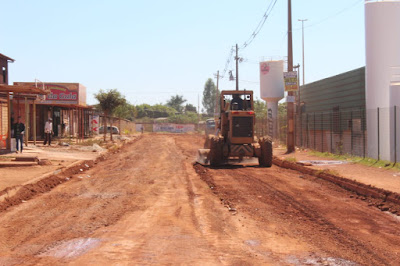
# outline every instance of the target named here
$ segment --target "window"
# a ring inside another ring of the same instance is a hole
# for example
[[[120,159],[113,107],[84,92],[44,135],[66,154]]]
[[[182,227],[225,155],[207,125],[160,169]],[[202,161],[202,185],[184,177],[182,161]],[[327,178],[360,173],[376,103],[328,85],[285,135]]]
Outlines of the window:
[[[2,83],[6,84],[7,82],[7,74],[6,67],[2,67],[2,76],[3,78]]]

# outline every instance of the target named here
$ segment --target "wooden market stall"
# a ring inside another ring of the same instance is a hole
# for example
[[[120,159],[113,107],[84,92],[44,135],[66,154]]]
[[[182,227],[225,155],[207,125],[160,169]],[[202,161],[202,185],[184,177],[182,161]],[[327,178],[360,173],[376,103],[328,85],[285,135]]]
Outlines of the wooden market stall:
[[[13,121],[12,112],[12,104],[16,102],[17,107],[17,117],[20,116],[26,127],[28,129],[30,128],[29,109],[29,102],[31,102],[33,111],[33,117],[36,117],[36,103],[40,96],[41,95],[47,95],[49,92],[33,85],[12,85],[0,84],[0,150],[11,151],[11,133]],[[34,142],[36,145],[36,119],[32,120],[33,131],[32,129]],[[29,137],[29,130],[26,130],[27,136],[24,137],[26,145]],[[24,106],[25,113],[20,112],[21,108],[20,107],[22,103]]]

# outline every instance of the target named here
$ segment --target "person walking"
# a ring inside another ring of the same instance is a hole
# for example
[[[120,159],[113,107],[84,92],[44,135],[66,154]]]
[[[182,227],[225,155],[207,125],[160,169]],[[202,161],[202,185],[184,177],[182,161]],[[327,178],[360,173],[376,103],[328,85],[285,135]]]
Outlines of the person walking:
[[[21,154],[23,150],[23,138],[25,129],[25,125],[21,122],[21,118],[19,115],[18,118],[17,123],[14,124],[14,135],[16,139],[16,153],[20,152]],[[20,145],[20,150],[19,148]]]
[[[45,124],[45,136],[44,145],[46,145],[47,141],[50,147],[51,144],[51,136],[53,132],[52,118],[48,118],[48,119]]]

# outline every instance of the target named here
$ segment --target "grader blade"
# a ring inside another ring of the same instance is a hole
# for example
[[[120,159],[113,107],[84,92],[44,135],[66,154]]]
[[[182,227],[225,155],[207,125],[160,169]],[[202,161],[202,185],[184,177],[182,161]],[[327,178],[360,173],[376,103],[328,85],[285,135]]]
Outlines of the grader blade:
[[[199,149],[196,161],[197,162],[202,165],[210,165],[209,158],[210,149]]]

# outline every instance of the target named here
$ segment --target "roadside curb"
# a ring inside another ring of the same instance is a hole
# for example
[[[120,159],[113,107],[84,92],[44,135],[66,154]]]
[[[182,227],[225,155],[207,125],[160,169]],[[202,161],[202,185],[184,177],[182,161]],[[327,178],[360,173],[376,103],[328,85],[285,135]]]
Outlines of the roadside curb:
[[[18,205],[31,199],[37,195],[50,191],[57,186],[70,180],[72,176],[79,173],[83,173],[98,163],[107,159],[110,155],[115,153],[127,145],[139,140],[142,137],[139,135],[127,141],[123,141],[121,145],[116,146],[116,148],[106,150],[102,152],[93,160],[81,160],[74,162],[67,166],[42,175],[31,180],[21,185],[6,188],[0,192],[0,212],[4,211],[10,207]]]
[[[311,169],[301,165],[274,157],[272,163],[280,167],[297,171],[301,173],[316,177],[325,180],[341,187],[346,190],[356,193],[358,195],[375,199],[376,199],[382,202],[376,205],[376,206],[385,212],[387,208],[384,203],[390,203],[396,206],[388,209],[391,212],[400,214],[400,194],[383,189],[379,188],[346,178],[340,176],[334,175],[324,170],[319,170]]]

